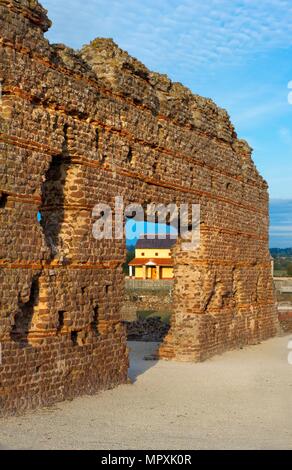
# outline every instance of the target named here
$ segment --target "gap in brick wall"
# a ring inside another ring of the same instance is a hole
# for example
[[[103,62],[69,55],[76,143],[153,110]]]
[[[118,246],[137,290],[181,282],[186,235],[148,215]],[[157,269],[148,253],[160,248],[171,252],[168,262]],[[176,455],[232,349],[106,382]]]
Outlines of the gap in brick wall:
[[[58,319],[57,334],[60,334],[64,326],[64,323],[65,311],[59,311],[58,314]]]
[[[153,173],[155,173],[157,169],[158,163],[158,159],[156,158],[152,166]]]
[[[76,331],[71,331],[71,339],[73,346],[77,346],[78,344],[78,332]]]
[[[63,129],[63,137],[62,150],[62,154],[64,155],[68,153],[68,124],[64,124]]]
[[[50,249],[52,259],[58,254],[59,240],[59,235],[64,218],[64,187],[71,162],[70,158],[68,156],[64,157],[63,155],[54,155],[45,176],[45,180],[42,185],[42,203],[39,210],[40,216],[40,221],[44,234],[47,245]]]
[[[93,319],[91,324],[92,328],[93,331],[97,334],[99,333],[98,328],[99,310],[99,309],[98,305],[96,305],[93,310]]]
[[[50,249],[52,259],[58,254],[59,240],[59,235],[64,218],[64,188],[66,181],[69,168],[72,165],[71,158],[68,153],[68,132],[69,126],[66,122],[63,127],[63,132],[62,153],[57,155],[53,155],[49,166],[45,174],[45,178],[41,189],[42,199],[42,203],[40,208],[38,217],[42,227],[47,245]]]
[[[3,192],[0,195],[0,209],[5,209],[6,206],[8,201],[8,194],[7,194]]]
[[[153,341],[161,343],[170,329],[170,324],[174,309],[172,292],[173,288],[173,279],[165,277],[170,273],[163,266],[163,258],[171,257],[171,243],[165,247],[162,242],[160,245],[158,235],[164,235],[164,238],[169,238],[172,233],[175,245],[178,231],[171,224],[170,214],[165,214],[166,223],[159,223],[158,213],[152,212],[152,222],[146,222],[135,216],[129,218],[126,226],[127,240],[127,260],[124,266],[124,273],[126,277],[123,304],[121,311],[121,316],[126,328],[128,340],[141,341]],[[140,242],[137,253],[135,249],[138,237],[146,238],[151,234],[153,245],[146,242],[144,248]],[[148,266],[143,271],[140,265],[133,264],[131,270],[129,264],[135,260],[140,261],[144,256]],[[151,201],[147,201],[142,205],[147,216],[147,206],[151,205]],[[157,245],[153,237],[154,233],[158,241]],[[132,238],[136,230],[136,238]],[[145,280],[140,275],[146,276]]]
[[[131,147],[129,147],[129,148],[126,160],[128,162],[126,163],[131,163],[133,158],[133,152]]]
[[[32,320],[33,319],[34,309],[37,305],[39,300],[39,275],[32,280],[32,283],[30,289],[30,293],[28,301],[24,303],[20,302],[19,305],[19,309],[16,314],[14,318],[14,324],[11,331],[11,339],[16,342],[24,344],[28,344],[28,335]]]
[[[107,159],[107,155],[105,154],[103,154],[100,158],[100,163],[103,164],[105,163]]]

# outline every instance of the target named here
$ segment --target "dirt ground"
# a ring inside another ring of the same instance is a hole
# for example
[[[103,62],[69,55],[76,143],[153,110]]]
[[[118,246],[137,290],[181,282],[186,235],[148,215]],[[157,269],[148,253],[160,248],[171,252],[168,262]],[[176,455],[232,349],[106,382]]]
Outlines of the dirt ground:
[[[19,417],[0,420],[0,449],[151,449],[292,449],[292,365],[288,364],[288,341],[292,335],[273,339],[256,346],[230,352],[199,364],[145,361],[143,357],[155,349],[155,343],[130,343],[131,353],[131,365],[130,374],[133,384],[126,385],[92,396],[83,397]]]

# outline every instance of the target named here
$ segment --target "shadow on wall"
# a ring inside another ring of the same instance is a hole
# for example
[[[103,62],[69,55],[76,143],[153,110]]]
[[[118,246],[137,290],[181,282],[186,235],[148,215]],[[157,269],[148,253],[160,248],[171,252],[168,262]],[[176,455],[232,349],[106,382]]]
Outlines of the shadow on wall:
[[[68,176],[68,172],[72,165],[68,150],[68,125],[66,123],[63,129],[63,136],[62,153],[58,155],[53,156],[49,167],[46,173],[42,188],[42,205],[40,209],[41,218],[40,222],[44,233],[47,245],[50,249],[52,259],[57,256],[61,241],[59,236],[64,219],[65,184]]]
[[[66,182],[68,171],[71,166],[71,160],[68,154],[67,145],[68,138],[67,134],[68,130],[68,126],[64,125],[64,136],[61,154],[53,156],[48,169],[45,175],[45,179],[42,185],[42,203],[38,215],[38,220],[43,230],[47,246],[49,247],[51,254],[51,259],[54,259],[58,254],[58,249],[61,243],[59,237],[62,225],[64,221],[64,187]],[[22,347],[25,347],[29,342],[28,336],[30,331],[33,326],[33,321],[38,310],[39,299],[40,295],[40,282],[41,274],[33,276],[31,285],[24,293],[23,298],[19,298],[19,307],[14,318],[14,324],[10,335],[11,339]]]
[[[147,372],[150,368],[154,367],[159,361],[155,358],[155,354],[158,348],[159,344],[158,342],[143,342],[129,341],[128,344],[129,349],[129,353],[130,365],[128,375],[133,384],[137,381],[138,377],[142,375]]]

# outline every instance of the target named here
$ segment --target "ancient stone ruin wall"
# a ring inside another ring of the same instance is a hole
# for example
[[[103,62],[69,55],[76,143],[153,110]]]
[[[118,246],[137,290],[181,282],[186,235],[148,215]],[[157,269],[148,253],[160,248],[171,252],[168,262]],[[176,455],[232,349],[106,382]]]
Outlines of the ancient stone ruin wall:
[[[99,201],[113,206],[115,195],[124,196],[124,202],[201,203],[201,247],[193,252],[184,252],[179,241],[173,251],[175,266],[174,313],[170,331],[159,351],[159,357],[182,360],[201,360],[226,349],[256,342],[272,336],[276,329],[275,303],[268,247],[268,186],[258,173],[251,159],[251,150],[245,142],[238,140],[227,114],[210,100],[194,95],[181,85],[150,71],[109,40],[97,39],[77,53],[62,45],[50,45],[43,35],[50,25],[45,11],[36,0],[0,0],[0,75],[2,90],[1,108],[0,223],[0,281],[1,285],[0,336],[2,352],[0,401],[2,415],[115,386],[126,381],[128,364],[125,331],[120,321],[120,311],[124,294],[122,266],[125,258],[125,245],[123,240],[96,241],[92,235],[92,209]]]

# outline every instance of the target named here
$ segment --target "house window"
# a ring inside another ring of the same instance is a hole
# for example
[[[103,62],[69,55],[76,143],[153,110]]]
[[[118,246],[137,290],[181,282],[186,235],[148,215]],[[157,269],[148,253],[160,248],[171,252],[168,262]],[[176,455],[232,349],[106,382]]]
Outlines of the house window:
[[[141,252],[141,256],[145,256],[145,255],[144,251],[142,254]]]
[[[159,256],[159,254],[157,253],[155,253],[155,256]]]

